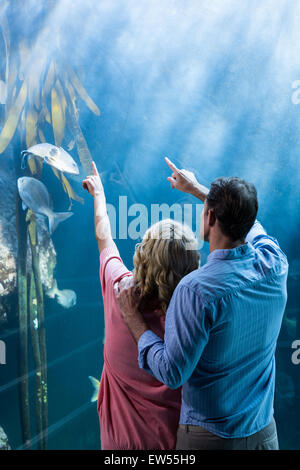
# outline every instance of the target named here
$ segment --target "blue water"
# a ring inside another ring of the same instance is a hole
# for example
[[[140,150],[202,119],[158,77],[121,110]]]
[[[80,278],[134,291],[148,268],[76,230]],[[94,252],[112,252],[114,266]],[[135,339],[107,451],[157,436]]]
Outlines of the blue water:
[[[80,123],[91,152],[99,170],[105,172],[103,180],[108,202],[118,208],[119,195],[128,197],[128,205],[143,202],[150,212],[151,204],[191,203],[193,198],[171,190],[167,181],[169,171],[162,158],[167,155],[180,167],[194,170],[199,181],[208,186],[215,177],[233,175],[252,181],[257,186],[259,201],[259,218],[269,233],[278,239],[290,262],[300,258],[299,236],[300,166],[300,105],[295,103],[293,83],[300,78],[299,34],[300,4],[291,0],[253,1],[156,0],[102,1],[71,2],[67,0],[57,1],[50,18],[37,1],[29,0],[25,20],[20,11],[10,12],[16,34],[25,38],[34,32],[41,41],[41,47],[55,47],[54,43],[44,45],[38,31],[48,24],[55,36],[58,30],[61,36],[60,50],[77,73],[87,91],[101,110],[101,116],[97,117],[82,103],[80,109]],[[95,403],[89,403],[92,389],[87,376],[100,377],[103,363],[103,307],[98,273],[99,259],[93,229],[93,206],[91,197],[83,191],[79,182],[73,182],[74,189],[84,200],[84,206],[74,201],[73,208],[74,216],[59,226],[52,238],[57,254],[56,278],[60,288],[74,289],[77,295],[77,305],[68,311],[47,297],[45,305],[48,363],[49,415],[49,449],[100,449],[99,425]],[[292,342],[300,337],[300,314],[299,279],[289,277],[287,315],[298,320],[298,331],[291,337],[283,326],[278,342],[275,411],[281,448],[300,449],[299,421],[300,417],[300,366],[292,363]],[[15,326],[0,333],[7,343],[7,364],[0,367],[0,424],[5,430],[14,449],[22,447],[18,385],[17,331]],[[55,209],[63,211],[68,208],[68,198],[49,168],[44,168],[42,179],[53,196]],[[132,257],[136,239],[115,240],[128,267],[132,269]],[[30,379],[33,424],[34,420],[34,375]],[[202,261],[206,259],[208,246],[201,247]],[[122,179],[116,182],[119,169]],[[77,159],[76,150],[69,152]],[[31,357],[30,370],[35,370]]]

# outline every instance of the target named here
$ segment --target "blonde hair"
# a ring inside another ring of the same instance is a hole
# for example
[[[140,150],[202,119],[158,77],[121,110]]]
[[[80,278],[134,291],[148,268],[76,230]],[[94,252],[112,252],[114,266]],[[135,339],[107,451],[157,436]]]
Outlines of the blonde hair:
[[[197,250],[197,241],[191,229],[186,225],[182,224],[170,219],[164,219],[151,226],[146,232],[141,243],[137,245],[133,260],[134,266],[133,274],[136,287],[140,292],[144,300],[155,298],[160,301],[160,306],[161,312],[163,315],[166,311],[174,290],[182,277],[199,267],[200,256]]]

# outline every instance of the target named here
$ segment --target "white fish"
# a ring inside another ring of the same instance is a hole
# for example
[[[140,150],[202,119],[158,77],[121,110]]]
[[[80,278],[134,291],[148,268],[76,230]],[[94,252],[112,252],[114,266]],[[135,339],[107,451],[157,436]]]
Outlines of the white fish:
[[[74,214],[71,212],[67,212],[57,213],[53,212],[52,207],[52,201],[49,193],[45,185],[40,181],[34,178],[30,177],[20,177],[17,182],[19,194],[22,200],[23,209],[29,208],[38,215],[48,217],[49,223],[49,230],[51,234],[52,234],[60,222],[61,222],[72,216]]]
[[[100,382],[99,380],[91,376],[89,376],[89,378],[93,386],[93,392],[92,396],[90,400],[92,402],[96,402],[98,399],[99,392]]]
[[[24,169],[28,160],[31,156],[35,156],[43,159],[43,161],[61,171],[72,174],[77,175],[79,174],[79,170],[77,165],[69,153],[66,152],[62,147],[58,147],[52,144],[46,143],[41,143],[33,146],[21,152],[22,158],[21,168]]]
[[[77,297],[75,291],[68,289],[59,290],[57,285],[57,281],[55,280],[54,279],[52,287],[46,292],[48,297],[51,298],[56,298],[57,302],[65,308],[69,309],[70,308],[76,305],[77,299]]]

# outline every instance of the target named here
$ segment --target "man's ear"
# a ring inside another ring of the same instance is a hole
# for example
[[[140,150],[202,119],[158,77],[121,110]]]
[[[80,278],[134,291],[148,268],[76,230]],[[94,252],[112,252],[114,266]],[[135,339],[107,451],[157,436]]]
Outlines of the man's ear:
[[[213,209],[209,209],[208,212],[207,216],[208,224],[211,228],[212,227],[215,225],[216,221],[217,220]]]

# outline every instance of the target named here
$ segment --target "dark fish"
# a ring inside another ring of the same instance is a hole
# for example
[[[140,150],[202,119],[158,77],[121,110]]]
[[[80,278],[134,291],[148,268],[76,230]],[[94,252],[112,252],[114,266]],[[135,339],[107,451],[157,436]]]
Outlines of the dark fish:
[[[49,193],[45,185],[40,181],[34,178],[30,177],[22,177],[17,180],[19,194],[22,200],[22,204],[24,209],[29,208],[38,215],[48,217],[49,223],[49,230],[51,234],[52,234],[60,222],[62,222],[74,214],[72,212],[68,212],[56,213],[52,211],[53,204]]]

